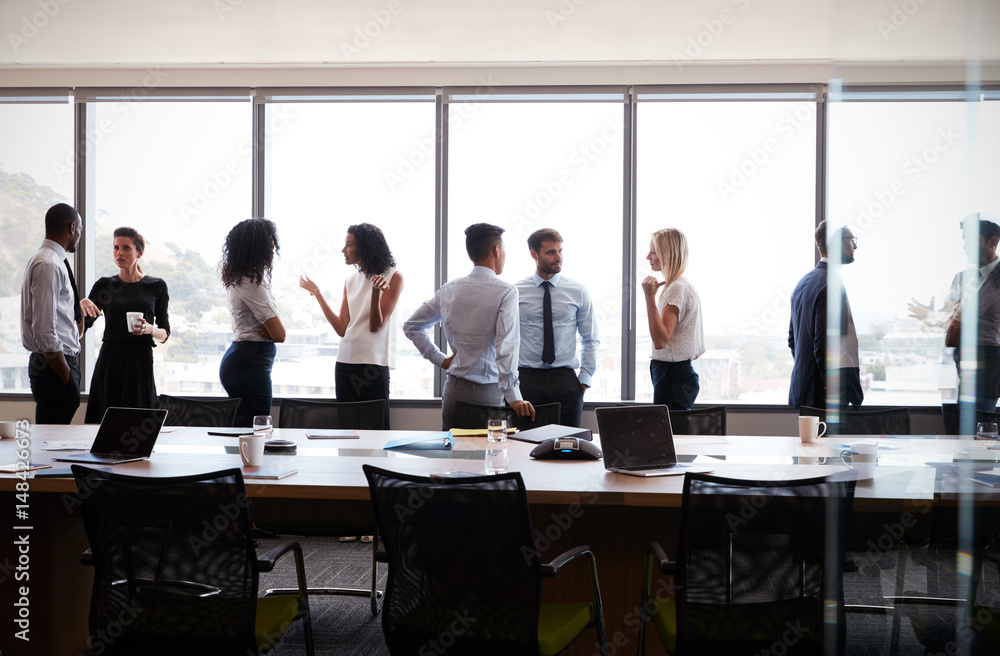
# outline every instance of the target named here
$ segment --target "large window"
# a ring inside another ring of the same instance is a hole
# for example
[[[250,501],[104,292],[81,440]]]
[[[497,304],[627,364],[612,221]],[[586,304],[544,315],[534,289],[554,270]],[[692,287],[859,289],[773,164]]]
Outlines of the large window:
[[[706,353],[693,363],[700,376],[699,402],[786,404],[792,357],[787,345],[790,295],[798,279],[814,265],[816,102],[771,102],[697,101],[693,102],[639,102],[637,124],[637,243],[636,400],[651,401],[653,396],[648,362],[652,348],[644,300],[638,282],[651,273],[646,259],[652,231],[670,227],[681,229],[689,243],[689,264],[686,275],[698,291],[702,305]]]
[[[154,371],[158,392],[173,394],[223,393],[218,374],[219,363],[232,337],[226,299],[217,270],[225,236],[234,224],[251,216],[252,106],[248,99],[242,102],[155,102],[113,101],[96,103],[96,115],[88,135],[94,149],[95,196],[85,232],[88,243],[88,277],[80,292],[85,295],[98,277],[118,274],[112,258],[113,230],[125,225],[138,229],[147,243],[141,263],[146,274],[163,278],[169,289],[171,334],[168,342],[154,349]],[[89,384],[104,325],[101,318],[89,333],[85,386]]]
[[[27,392],[27,357],[20,345],[19,296],[23,267],[43,236],[42,216],[52,203],[84,198],[83,295],[100,276],[114,275],[112,230],[131,225],[146,237],[145,272],[166,279],[170,292],[171,339],[153,351],[157,389],[168,394],[223,394],[217,368],[233,334],[217,267],[224,238],[234,224],[255,214],[275,220],[282,245],[272,284],[289,337],[279,348],[273,375],[275,396],[334,396],[333,369],[340,342],[313,299],[297,284],[302,273],[319,283],[330,304],[338,308],[349,269],[340,255],[348,225],[367,221],[382,228],[407,283],[391,324],[397,354],[391,393],[394,399],[434,398],[436,372],[402,335],[401,324],[442,282],[469,273],[463,230],[473,222],[504,226],[508,257],[502,278],[515,283],[534,271],[525,238],[538,227],[556,228],[564,237],[564,274],[585,284],[594,300],[601,346],[589,401],[651,400],[648,361],[651,345],[640,281],[651,272],[645,259],[652,231],[673,226],[685,232],[691,253],[687,275],[701,295],[707,352],[694,364],[702,379],[698,403],[786,404],[792,358],[787,346],[790,295],[797,281],[815,265],[813,233],[818,213],[835,226],[850,225],[859,239],[856,261],[841,270],[859,333],[862,381],[870,405],[933,405],[956,398],[956,377],[951,352],[943,347],[944,301],[955,273],[968,266],[958,222],[970,212],[1000,213],[1000,166],[989,146],[1000,141],[1000,108],[997,91],[833,89],[832,103],[812,87],[743,85],[736,87],[449,88],[427,89],[148,89],[142,95],[110,89],[76,90],[76,105],[56,97],[0,98],[0,250],[0,386],[2,391]],[[85,337],[86,389],[101,344],[102,320]],[[86,151],[74,151],[74,117],[80,118]]]
[[[275,269],[275,283],[290,314],[283,318],[289,331],[286,343],[280,346],[272,377],[276,396],[319,394],[334,397],[334,367],[340,339],[325,318],[317,302],[298,285],[299,275],[306,274],[318,284],[329,304],[339,313],[346,278],[356,270],[345,265],[341,252],[349,225],[368,222],[382,229],[404,280],[404,289],[388,326],[396,351],[395,369],[390,376],[392,398],[427,398],[433,396],[434,369],[402,334],[402,323],[426,299],[434,293],[434,160],[435,144],[433,95],[424,102],[271,103],[272,122],[279,118],[284,129],[274,131],[271,163],[270,215],[279,225],[283,256]]]
[[[73,203],[74,162],[72,105],[66,95],[61,104],[49,104],[0,102],[0,232],[3,236],[0,242],[0,333],[0,392],[29,392],[27,358],[21,343],[19,313],[21,286],[25,264],[39,246],[44,236],[44,214],[50,206],[59,202]]]
[[[830,103],[829,190],[829,214],[831,221],[850,224],[859,240],[855,264],[843,267],[842,274],[859,336],[862,374],[867,403],[882,405],[919,404],[933,405],[956,398],[957,376],[950,349],[944,348],[944,301],[956,273],[970,266],[965,254],[960,223],[965,215],[979,211],[1000,214],[1000,163],[996,160],[995,145],[1000,142],[1000,105],[994,102],[920,102],[900,93],[896,102],[857,102],[866,96],[847,93],[844,99],[856,101]],[[920,319],[910,315],[913,307]]]
[[[472,265],[465,251],[464,229],[472,223],[487,222],[503,227],[507,258],[502,278],[513,283],[533,274],[535,267],[525,240],[534,230],[545,227],[557,229],[564,238],[563,274],[586,285],[594,302],[600,340],[597,369],[586,401],[621,399],[621,301],[623,150],[623,112],[621,103],[548,102],[476,104],[474,111],[454,112],[449,148],[448,207],[448,279],[467,275]]]

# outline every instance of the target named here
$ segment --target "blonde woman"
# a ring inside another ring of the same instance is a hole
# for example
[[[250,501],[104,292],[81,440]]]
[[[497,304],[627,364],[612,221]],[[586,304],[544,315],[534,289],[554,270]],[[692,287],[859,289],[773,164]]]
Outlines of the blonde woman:
[[[699,378],[690,363],[705,352],[700,297],[691,282],[684,276],[688,258],[688,249],[685,235],[677,229],[669,228],[653,232],[647,259],[653,271],[662,273],[664,279],[660,280],[655,276],[646,276],[641,285],[643,290],[653,348],[650,367],[652,381],[654,386],[654,404],[664,404],[673,410],[691,410],[700,389]]]

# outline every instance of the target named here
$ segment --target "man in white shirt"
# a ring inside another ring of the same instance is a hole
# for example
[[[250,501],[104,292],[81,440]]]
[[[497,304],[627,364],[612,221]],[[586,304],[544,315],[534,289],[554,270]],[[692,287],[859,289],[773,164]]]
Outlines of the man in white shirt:
[[[534,274],[518,282],[520,338],[519,361],[519,381],[523,396],[534,405],[557,402],[561,404],[560,425],[579,427],[581,418],[584,392],[589,388],[596,366],[599,342],[591,297],[583,285],[562,275],[562,237],[555,229],[544,228],[533,232],[527,239],[530,253],[537,266]],[[581,340],[582,356],[578,360],[576,347],[578,332]]]
[[[975,393],[975,410],[982,412],[994,412],[1000,395],[1000,266],[996,251],[1000,238],[1000,227],[993,216],[982,212],[966,216],[962,223],[966,238],[978,235],[978,243],[967,249],[976,266],[956,275],[944,304],[944,308],[954,308],[946,324],[946,346],[955,347],[954,356],[960,380],[959,399],[968,398],[970,394]],[[962,302],[967,302],[977,296],[978,319],[974,345],[962,345]],[[975,354],[976,367],[962,369],[963,358],[972,362],[971,354]],[[966,228],[967,222],[974,224]],[[975,384],[971,379],[974,374]]]
[[[79,292],[66,255],[75,252],[82,233],[83,225],[79,213],[69,205],[60,202],[49,209],[45,217],[46,238],[26,266],[21,293],[21,324],[22,344],[31,354],[29,361],[29,380],[36,407],[35,423],[44,424],[70,424],[80,403],[80,371],[77,359],[80,349],[80,337],[82,333],[82,314],[79,304]]]
[[[423,303],[403,325],[404,333],[416,346],[424,358],[448,371],[442,398],[442,429],[447,430],[453,427],[455,401],[484,405],[501,406],[505,399],[517,415],[535,417],[532,405],[521,398],[516,368],[519,340],[518,309],[518,292],[514,286],[499,279],[505,263],[505,249],[502,239],[503,228],[479,222],[465,230],[467,252],[474,265],[469,275],[448,282],[439,289],[433,298]],[[435,345],[427,331],[440,321],[445,338],[454,354],[447,356]]]

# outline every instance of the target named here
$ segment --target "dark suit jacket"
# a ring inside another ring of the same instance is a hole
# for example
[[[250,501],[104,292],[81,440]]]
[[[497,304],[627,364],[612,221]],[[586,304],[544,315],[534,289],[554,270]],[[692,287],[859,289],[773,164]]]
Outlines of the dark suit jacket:
[[[788,343],[794,357],[794,361],[789,390],[789,405],[796,407],[803,405],[825,409],[827,396],[826,383],[827,272],[827,262],[821,262],[798,282],[791,297],[791,315]],[[858,368],[841,369],[841,402],[860,405],[863,395],[861,390]],[[842,332],[846,332],[847,326],[852,320],[846,294],[841,294],[841,306]]]

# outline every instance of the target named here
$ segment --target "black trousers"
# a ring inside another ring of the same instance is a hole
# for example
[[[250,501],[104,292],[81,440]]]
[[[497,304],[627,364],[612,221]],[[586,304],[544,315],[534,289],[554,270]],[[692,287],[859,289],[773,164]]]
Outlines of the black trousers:
[[[583,408],[584,390],[574,370],[569,368],[535,369],[522,367],[518,369],[519,377],[519,386],[522,397],[534,405],[557,402],[561,403],[561,415],[560,424],[579,428]]]
[[[376,400],[386,400],[384,425],[389,428],[389,408],[390,376],[388,367],[374,364],[354,364],[336,362],[335,367],[335,389],[338,402],[352,402]]]
[[[36,406],[35,423],[40,424],[70,424],[81,401],[80,385],[81,375],[77,359],[72,356],[64,356],[71,371],[69,380],[64,384],[43,355],[39,353],[31,353],[29,360],[29,383]]]

